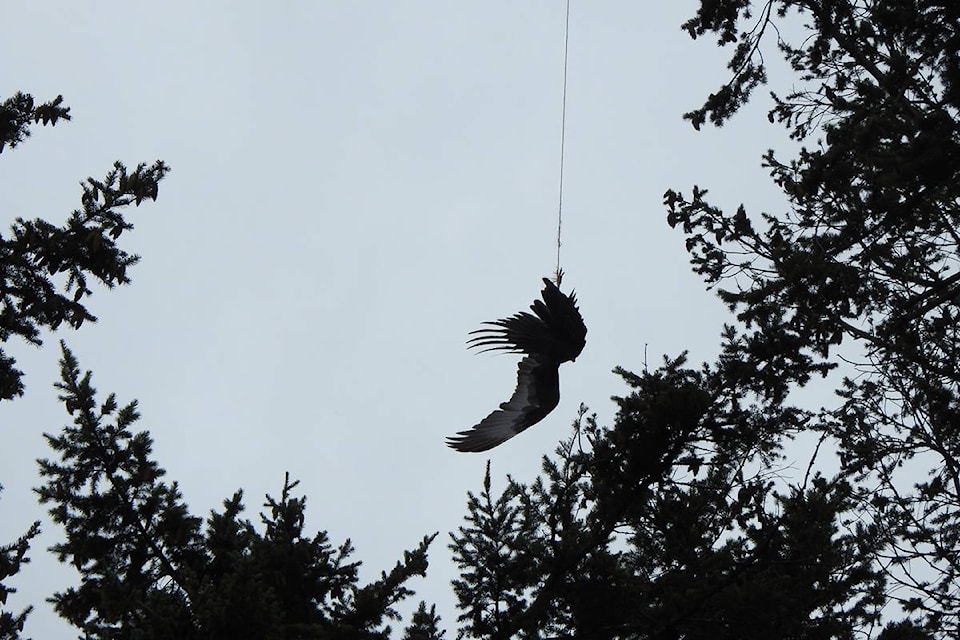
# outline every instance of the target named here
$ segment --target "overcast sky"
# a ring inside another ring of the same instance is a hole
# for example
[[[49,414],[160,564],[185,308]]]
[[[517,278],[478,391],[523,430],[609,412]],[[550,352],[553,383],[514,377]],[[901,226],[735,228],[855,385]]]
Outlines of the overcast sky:
[[[708,187],[721,205],[777,206],[775,192],[759,162],[764,150],[784,146],[783,130],[767,123],[760,103],[722,129],[696,132],[680,117],[726,80],[725,57],[710,39],[693,42],[678,26],[696,9],[693,1],[573,0],[571,14],[562,262],[565,290],[575,288],[589,332],[583,356],[561,368],[562,403],[548,419],[486,455],[458,454],[444,446],[444,437],[470,427],[511,395],[517,358],[467,352],[464,340],[481,323],[525,310],[555,267],[564,17],[564,0],[345,1],[331,2],[22,2],[5,5],[0,99],[25,90],[42,102],[63,94],[74,121],[39,130],[23,145],[0,155],[0,200],[5,228],[17,216],[61,222],[79,203],[79,180],[102,176],[117,158],[131,167],[160,158],[172,167],[156,201],[125,213],[137,229],[121,238],[124,247],[141,255],[131,286],[109,292],[98,289],[87,305],[101,321],[46,338],[45,347],[5,346],[27,373],[25,398],[1,404],[0,543],[12,542],[37,518],[45,524],[6,609],[37,605],[25,632],[36,638],[74,637],[42,600],[76,578],[44,551],[60,537],[30,490],[40,484],[35,459],[50,456],[41,433],[58,431],[69,419],[56,397],[58,338],[65,338],[101,393],[116,392],[121,403],[137,398],[160,465],[178,482],[193,513],[204,516],[240,487],[254,522],[267,492],[278,496],[287,470],[307,497],[307,529],[328,531],[335,544],[350,536],[366,582],[391,566],[424,535],[438,530],[427,579],[413,582],[418,598],[437,603],[448,633],[456,629],[448,532],[462,524],[467,490],[479,491],[485,462],[491,458],[496,487],[507,473],[528,482],[539,472],[540,458],[566,436],[582,401],[607,425],[615,412],[609,396],[626,392],[613,366],[636,370],[687,349],[696,363],[714,356],[726,310],[689,270],[681,234],[667,228],[661,197],[666,188]]]

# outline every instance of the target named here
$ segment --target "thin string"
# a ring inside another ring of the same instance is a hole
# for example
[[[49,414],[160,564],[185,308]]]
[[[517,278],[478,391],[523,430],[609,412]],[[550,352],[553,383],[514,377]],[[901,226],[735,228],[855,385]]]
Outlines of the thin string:
[[[561,133],[560,150],[559,186],[558,209],[557,240],[557,254],[556,277],[558,285],[561,277],[561,266],[560,262],[561,244],[562,217],[565,144],[565,128],[567,93],[568,60],[569,40],[570,0],[567,0],[564,35],[563,83],[562,98]]]

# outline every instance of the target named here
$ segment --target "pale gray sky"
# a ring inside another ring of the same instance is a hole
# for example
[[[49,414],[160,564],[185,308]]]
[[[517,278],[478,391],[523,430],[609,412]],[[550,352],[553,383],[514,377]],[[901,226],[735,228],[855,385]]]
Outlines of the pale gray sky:
[[[778,203],[759,161],[763,150],[783,144],[783,134],[754,109],[722,129],[695,133],[680,117],[726,79],[725,58],[710,41],[692,42],[679,28],[695,2],[641,3],[629,0],[572,0],[563,237],[564,290],[576,289],[589,332],[582,357],[561,369],[562,401],[550,418],[485,456],[453,453],[443,438],[473,425],[508,397],[515,383],[516,357],[472,354],[464,348],[469,330],[527,307],[554,268],[563,51],[564,0],[221,2],[20,2],[5,6],[0,98],[22,90],[44,101],[62,93],[73,118],[0,155],[0,200],[5,228],[17,215],[61,222],[79,203],[80,179],[102,176],[117,158],[129,165],[162,159],[172,167],[157,200],[127,214],[136,227],[123,244],[143,257],[130,286],[108,293],[98,289],[88,305],[101,322],[49,338],[42,350],[9,344],[27,375],[27,397],[1,405],[0,541],[11,542],[38,518],[45,527],[6,607],[38,606],[25,631],[36,639],[74,636],[42,600],[74,579],[45,551],[60,535],[30,491],[39,484],[35,458],[50,456],[41,433],[57,431],[68,419],[51,385],[57,379],[58,337],[65,338],[104,395],[115,390],[121,403],[137,397],[160,464],[178,482],[193,513],[204,516],[240,487],[253,521],[267,492],[277,495],[288,470],[308,497],[308,530],[327,529],[335,542],[352,538],[367,581],[388,568],[424,535],[439,530],[428,578],[411,584],[421,599],[438,602],[445,629],[456,630],[447,533],[461,524],[468,490],[478,490],[488,456],[495,476],[531,480],[585,402],[607,424],[615,411],[608,397],[625,392],[612,367],[642,370],[645,344],[651,366],[688,348],[695,363],[713,356],[726,311],[688,269],[682,235],[667,228],[660,196],[669,187],[705,186],[724,205]]]

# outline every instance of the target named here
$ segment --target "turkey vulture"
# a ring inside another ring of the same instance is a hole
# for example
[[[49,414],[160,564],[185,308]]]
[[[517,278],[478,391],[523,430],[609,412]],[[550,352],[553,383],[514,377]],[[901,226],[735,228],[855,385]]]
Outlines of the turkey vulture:
[[[468,340],[469,347],[485,347],[482,351],[498,350],[526,354],[518,366],[517,386],[511,398],[470,430],[463,431],[447,439],[447,445],[461,452],[481,452],[491,449],[540,421],[559,404],[559,367],[561,363],[575,360],[584,348],[587,329],[576,305],[575,294],[564,295],[550,279],[543,278],[545,286],[541,294],[542,300],[535,300],[530,308],[535,313],[521,312],[508,318],[482,323],[492,327],[470,332],[474,337]]]

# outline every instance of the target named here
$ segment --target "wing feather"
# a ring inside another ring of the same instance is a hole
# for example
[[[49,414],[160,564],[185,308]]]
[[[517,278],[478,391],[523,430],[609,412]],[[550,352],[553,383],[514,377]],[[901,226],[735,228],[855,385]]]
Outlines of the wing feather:
[[[518,366],[517,386],[510,399],[469,430],[463,431],[447,440],[448,445],[461,452],[481,452],[491,449],[537,423],[549,414],[559,404],[559,363],[540,355],[530,355],[522,359]]]

